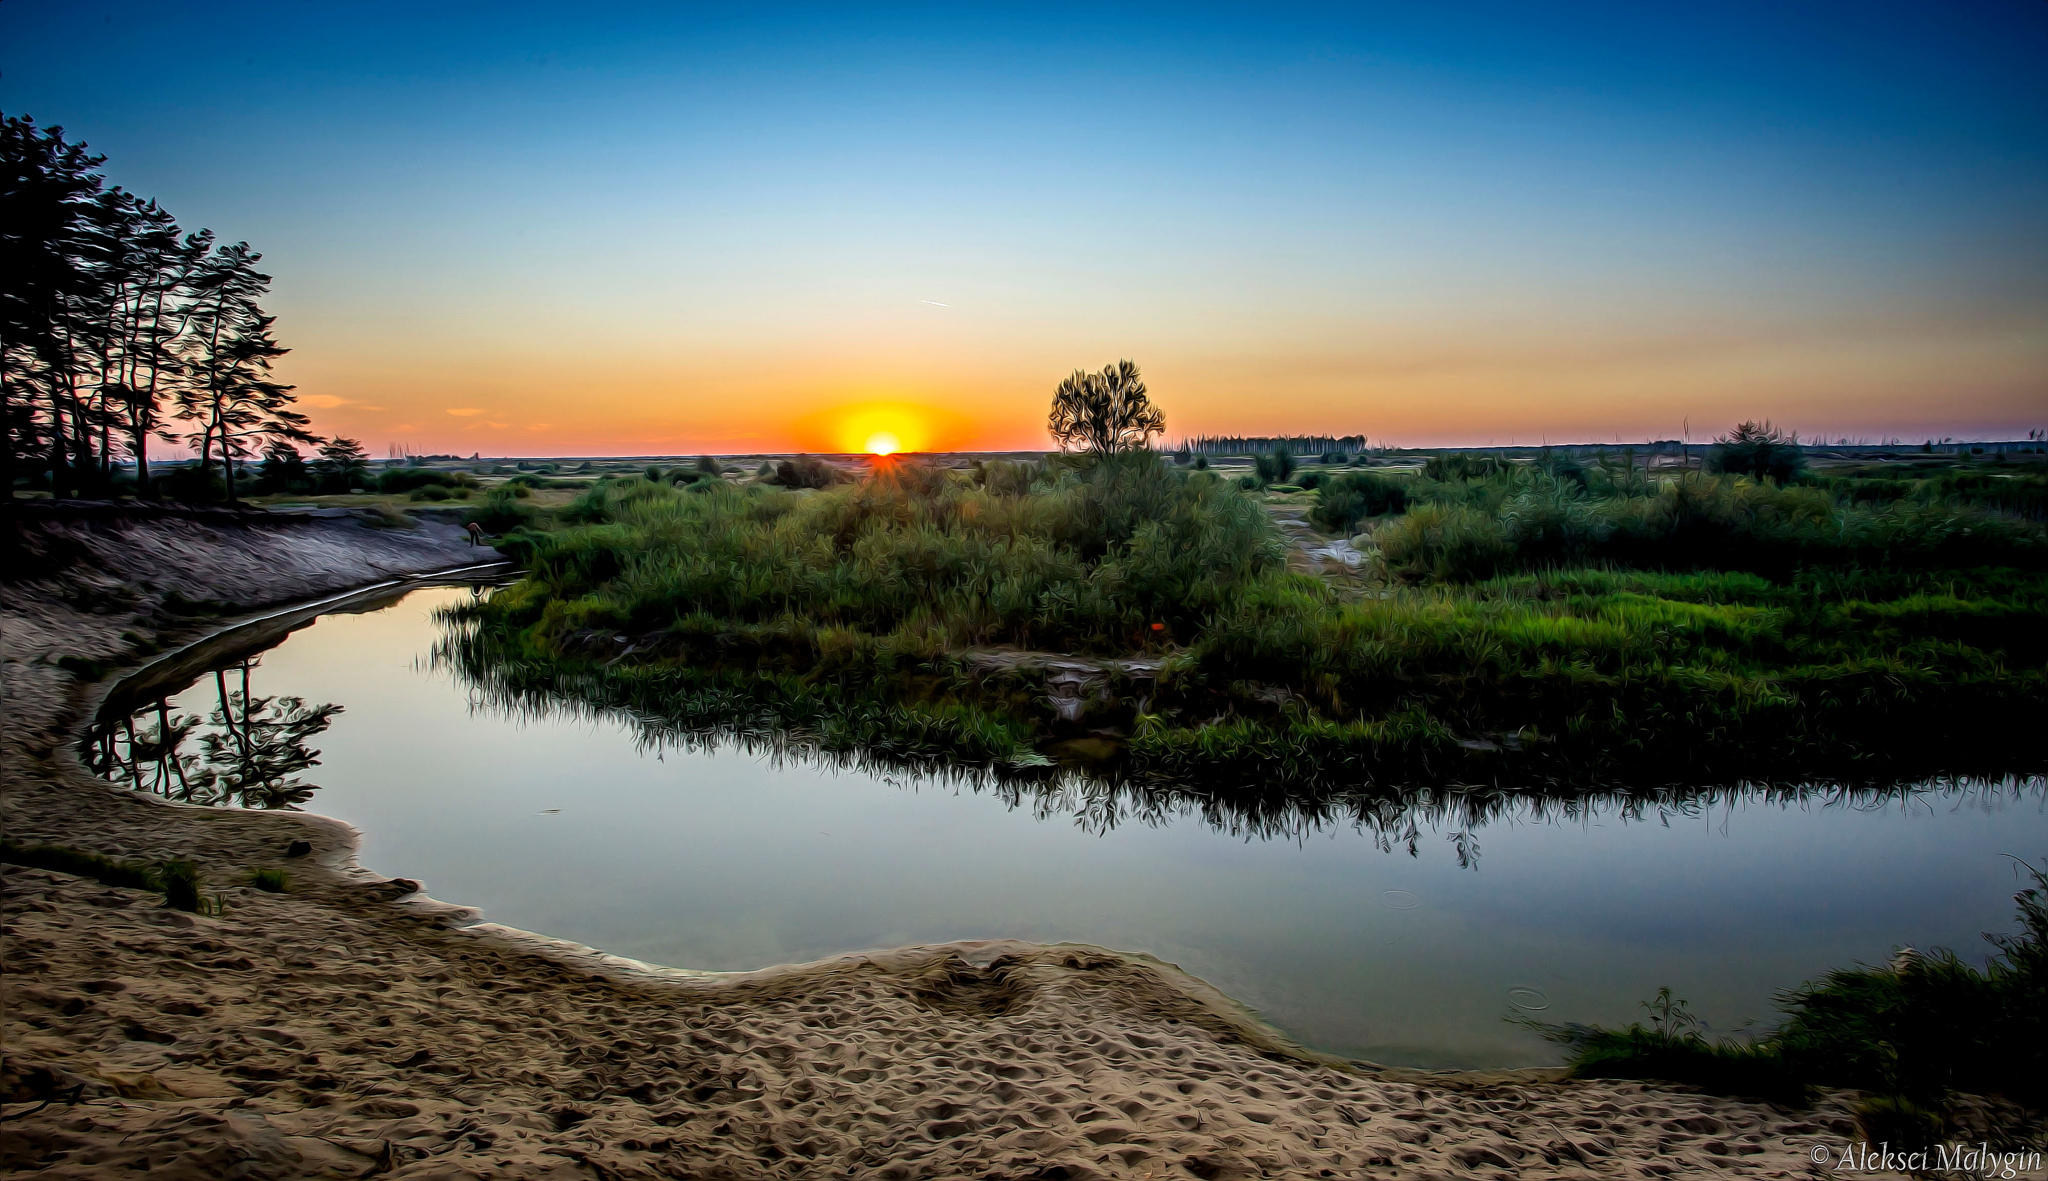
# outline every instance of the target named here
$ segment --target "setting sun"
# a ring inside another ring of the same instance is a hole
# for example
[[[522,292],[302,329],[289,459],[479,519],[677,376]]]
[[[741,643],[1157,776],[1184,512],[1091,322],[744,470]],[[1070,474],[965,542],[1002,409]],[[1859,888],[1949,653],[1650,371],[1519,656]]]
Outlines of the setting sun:
[[[894,434],[886,432],[876,432],[868,437],[865,447],[866,451],[874,455],[883,456],[891,455],[899,449],[899,443],[897,438]]]

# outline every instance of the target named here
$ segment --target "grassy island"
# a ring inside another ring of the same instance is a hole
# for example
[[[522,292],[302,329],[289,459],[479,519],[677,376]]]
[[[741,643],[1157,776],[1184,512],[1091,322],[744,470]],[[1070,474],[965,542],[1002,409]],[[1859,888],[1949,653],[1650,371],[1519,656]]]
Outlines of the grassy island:
[[[791,730],[821,746],[1020,769],[1083,757],[1103,774],[1289,790],[1381,784],[1662,785],[1732,780],[1890,782],[1943,773],[2010,773],[2039,765],[2030,727],[2048,693],[2048,550],[2041,474],[1857,471],[1786,479],[1550,459],[1514,463],[1441,456],[1418,470],[1334,467],[1304,473],[1306,492],[1284,492],[1143,452],[946,468],[899,459],[800,490],[755,481],[606,478],[566,509],[553,529],[516,531],[507,543],[529,566],[525,579],[482,604],[454,648],[473,673],[511,693],[555,689],[691,727]],[[1340,577],[1314,570],[1268,512],[1278,500],[1305,504],[1315,527],[1362,557]],[[1047,692],[1047,675],[1077,663],[1089,685],[1078,707]]]

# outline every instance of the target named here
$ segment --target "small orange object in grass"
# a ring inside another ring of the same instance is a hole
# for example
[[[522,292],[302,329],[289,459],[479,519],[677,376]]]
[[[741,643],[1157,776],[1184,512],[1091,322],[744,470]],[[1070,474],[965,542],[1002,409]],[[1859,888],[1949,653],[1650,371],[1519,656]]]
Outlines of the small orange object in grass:
[[[1152,631],[1157,632],[1165,630],[1165,625],[1161,622],[1153,622],[1150,626]]]

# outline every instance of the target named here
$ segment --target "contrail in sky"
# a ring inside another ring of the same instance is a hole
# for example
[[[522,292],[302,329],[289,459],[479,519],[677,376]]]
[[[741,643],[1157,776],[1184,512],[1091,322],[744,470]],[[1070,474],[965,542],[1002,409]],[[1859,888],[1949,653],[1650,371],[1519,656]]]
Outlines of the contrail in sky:
[[[948,307],[953,306],[948,303],[927,299],[920,299],[919,302],[936,307]]]

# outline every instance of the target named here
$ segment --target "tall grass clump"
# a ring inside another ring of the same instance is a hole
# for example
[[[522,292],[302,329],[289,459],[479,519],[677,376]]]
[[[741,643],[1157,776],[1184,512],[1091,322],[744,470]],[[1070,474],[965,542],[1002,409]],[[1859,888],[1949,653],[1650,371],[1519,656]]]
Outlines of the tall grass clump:
[[[1708,1039],[1699,1021],[1666,989],[1644,1007],[1650,1019],[1619,1028],[1523,1021],[1567,1049],[1569,1070],[1583,1077],[1655,1078],[1690,1083],[1721,1092],[1793,1099],[1810,1087],[1854,1088],[1875,1096],[1864,1112],[1866,1122],[1928,1133],[1955,1092],[2001,1095],[2038,1109],[2048,1101],[2048,877],[2029,867],[2033,884],[2016,894],[2021,929],[2013,935],[1986,935],[1997,952],[1980,968],[1945,949],[1926,954],[1904,950],[1888,965],[1837,970],[1779,994],[1786,1019],[1776,1031],[1754,1040]]]
[[[163,862],[158,869],[158,875],[165,897],[165,905],[176,909],[197,913],[208,910],[208,903],[201,892],[198,866],[194,863],[183,859],[173,859]]]

